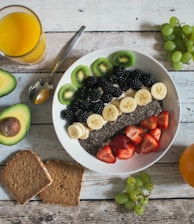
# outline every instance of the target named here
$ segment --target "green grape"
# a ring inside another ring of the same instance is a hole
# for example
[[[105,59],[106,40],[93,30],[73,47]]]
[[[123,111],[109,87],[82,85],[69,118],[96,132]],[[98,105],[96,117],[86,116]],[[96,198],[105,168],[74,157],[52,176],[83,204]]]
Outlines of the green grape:
[[[144,184],[150,182],[151,180],[151,179],[150,175],[144,172],[143,172],[141,173],[140,174],[140,178]]]
[[[194,42],[192,41],[194,40],[189,39],[188,40],[187,39],[185,43],[187,47],[190,46],[192,46]]]
[[[167,40],[171,41],[175,40],[176,36],[173,34],[172,34],[168,36],[163,36],[163,39],[167,41]]]
[[[179,62],[173,62],[173,68],[178,71],[179,70],[181,70],[183,66],[183,64],[180,60]]]
[[[130,176],[127,180],[127,184],[133,186],[135,185],[136,181],[136,179],[134,177]]]
[[[169,23],[172,27],[176,26],[180,24],[180,22],[177,17],[174,16],[169,19]]]
[[[167,40],[166,42],[165,40],[164,47],[167,51],[172,51],[176,48],[176,44],[172,41],[171,40]]]
[[[181,61],[182,56],[182,52],[180,51],[176,51],[172,54],[172,58],[171,58],[173,62],[177,62]]]
[[[173,27],[169,24],[167,24],[163,26],[162,30],[162,34],[165,36],[170,36],[173,32]]]
[[[118,204],[125,204],[128,200],[128,195],[125,193],[117,193],[114,198],[115,202]]]
[[[130,193],[130,197],[132,201],[137,201],[141,196],[139,192],[140,191],[135,190]]]
[[[138,215],[142,215],[143,214],[145,209],[144,206],[142,206],[136,205],[134,209],[134,212]]]
[[[136,203],[130,199],[125,203],[125,207],[130,210],[135,208]]]
[[[193,53],[194,51],[194,45],[190,45],[187,47],[187,51],[191,53]]]
[[[143,183],[141,179],[140,178],[136,178],[136,182],[135,186],[138,188],[142,187],[143,185]]]
[[[149,182],[144,185],[145,189],[149,191],[150,193],[153,189],[153,183],[151,182]]]
[[[126,193],[129,194],[133,191],[134,191],[134,187],[130,185],[127,184],[125,188]]]
[[[185,52],[184,54],[183,52],[182,59],[181,60],[183,64],[187,64],[191,61],[192,57],[192,54],[189,52]]]
[[[192,27],[191,26],[186,24],[187,25],[183,25],[182,30],[183,33],[187,35],[191,34],[192,32]]]

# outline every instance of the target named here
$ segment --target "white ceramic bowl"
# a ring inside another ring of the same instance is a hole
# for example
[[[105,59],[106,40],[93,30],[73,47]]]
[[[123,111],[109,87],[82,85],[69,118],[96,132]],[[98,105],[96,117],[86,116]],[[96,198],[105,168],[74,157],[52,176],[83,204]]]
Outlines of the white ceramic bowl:
[[[108,48],[92,52],[84,56],[75,62],[64,74],[60,80],[55,91],[52,108],[52,114],[54,127],[58,138],[60,142],[64,148],[73,159],[85,167],[91,170],[102,173],[106,174],[115,175],[119,175],[132,174],[143,170],[149,167],[153,164],[157,162],[168,150],[172,144],[175,138],[178,128],[180,121],[180,103],[178,94],[175,86],[166,69],[160,64],[156,60],[149,56],[131,49],[118,47]],[[134,66],[129,69],[133,69],[138,68],[144,71],[152,73],[154,76],[156,81],[161,81],[165,83],[168,89],[167,96],[163,102],[163,108],[170,112],[170,121],[169,128],[163,132],[160,142],[159,150],[150,154],[142,155],[135,154],[133,158],[126,160],[118,160],[113,164],[109,164],[101,161],[97,159],[92,155],[87,152],[82,148],[77,140],[70,139],[65,129],[65,120],[62,120],[60,116],[61,111],[66,107],[60,103],[58,99],[58,93],[60,88],[63,84],[71,82],[70,77],[72,70],[77,66],[81,64],[89,65],[96,59],[100,57],[109,57],[113,53],[120,50],[127,50],[133,52],[136,58],[136,62]]]

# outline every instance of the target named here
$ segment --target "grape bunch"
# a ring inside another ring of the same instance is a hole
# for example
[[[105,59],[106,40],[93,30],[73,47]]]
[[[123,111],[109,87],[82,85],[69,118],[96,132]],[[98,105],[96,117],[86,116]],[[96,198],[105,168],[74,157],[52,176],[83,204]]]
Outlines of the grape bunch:
[[[145,172],[143,172],[138,175],[140,176],[130,176],[127,180],[125,188],[126,189],[122,192],[120,192],[115,195],[114,199],[117,204],[122,204],[124,205],[126,209],[132,210],[137,215],[141,215],[144,213],[145,207],[149,202],[149,197],[153,189],[153,183],[151,179],[150,175]]]
[[[161,25],[161,32],[163,36],[164,40],[164,47],[168,52],[169,59],[170,59],[172,63],[175,70],[181,70],[183,66],[183,64],[188,64],[193,61],[194,61],[194,26],[193,26],[186,24],[180,23],[179,19],[174,16],[169,19],[169,23],[165,23]]]

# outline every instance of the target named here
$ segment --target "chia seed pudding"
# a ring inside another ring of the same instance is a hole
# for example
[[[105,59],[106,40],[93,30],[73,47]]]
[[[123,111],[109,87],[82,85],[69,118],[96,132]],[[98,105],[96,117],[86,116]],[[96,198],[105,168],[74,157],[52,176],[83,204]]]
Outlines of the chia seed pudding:
[[[97,152],[102,146],[105,143],[116,134],[124,129],[129,125],[135,125],[139,123],[141,121],[153,115],[157,115],[162,111],[162,107],[161,103],[155,100],[153,100],[148,104],[144,106],[137,106],[136,110],[134,112],[128,113],[123,113],[118,117],[116,121],[112,122],[108,122],[99,130],[95,130],[91,131],[89,136],[88,138],[84,140],[80,139],[79,140],[80,145],[89,153],[95,156]]]

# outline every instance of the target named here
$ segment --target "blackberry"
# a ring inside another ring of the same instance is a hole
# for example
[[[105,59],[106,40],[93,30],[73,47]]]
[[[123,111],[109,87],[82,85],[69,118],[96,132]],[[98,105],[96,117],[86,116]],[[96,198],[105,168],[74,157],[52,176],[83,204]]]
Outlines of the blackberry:
[[[77,116],[77,122],[86,122],[88,117],[89,116],[87,111],[80,110],[77,114],[76,118]]]
[[[99,100],[99,101],[93,103],[92,108],[93,113],[102,114],[103,109],[104,107],[104,103],[103,102]]]
[[[71,103],[70,108],[73,112],[79,111],[78,110],[80,109],[81,105],[79,100],[75,100]]]
[[[92,103],[90,99],[87,99],[81,102],[81,107],[80,108],[85,111],[90,111],[92,108]]]
[[[121,76],[124,75],[125,75],[126,70],[124,70],[126,69],[120,66],[114,66],[113,71],[112,70],[113,75],[115,75],[120,76],[121,74]]]
[[[137,78],[141,80],[144,73],[143,71],[139,69],[135,69],[133,72],[133,75]]]
[[[73,111],[69,108],[67,109],[65,109],[61,111],[61,118],[64,119],[69,123],[73,123],[75,120],[75,116]]]
[[[88,95],[88,88],[85,86],[82,87],[78,90],[76,95],[78,99],[83,100],[87,99]]]
[[[142,85],[141,79],[140,81],[138,78],[133,78],[131,81],[131,88],[132,88],[137,91],[137,90],[141,89]]]
[[[92,101],[96,101],[100,99],[101,95],[101,93],[99,89],[91,89],[89,92],[89,97],[91,100]]]
[[[89,76],[91,77],[87,77],[84,82],[84,85],[89,88],[93,87],[97,88],[98,86],[98,77],[96,76]]]
[[[113,98],[113,97],[110,93],[106,93],[104,92],[101,96],[101,101],[105,103],[109,103]]]
[[[141,79],[144,86],[149,87],[151,87],[155,82],[155,81],[152,74],[148,73],[145,73],[142,77],[142,79]]]
[[[113,87],[111,93],[112,96],[115,97],[120,97],[121,96],[123,91],[118,87]]]

